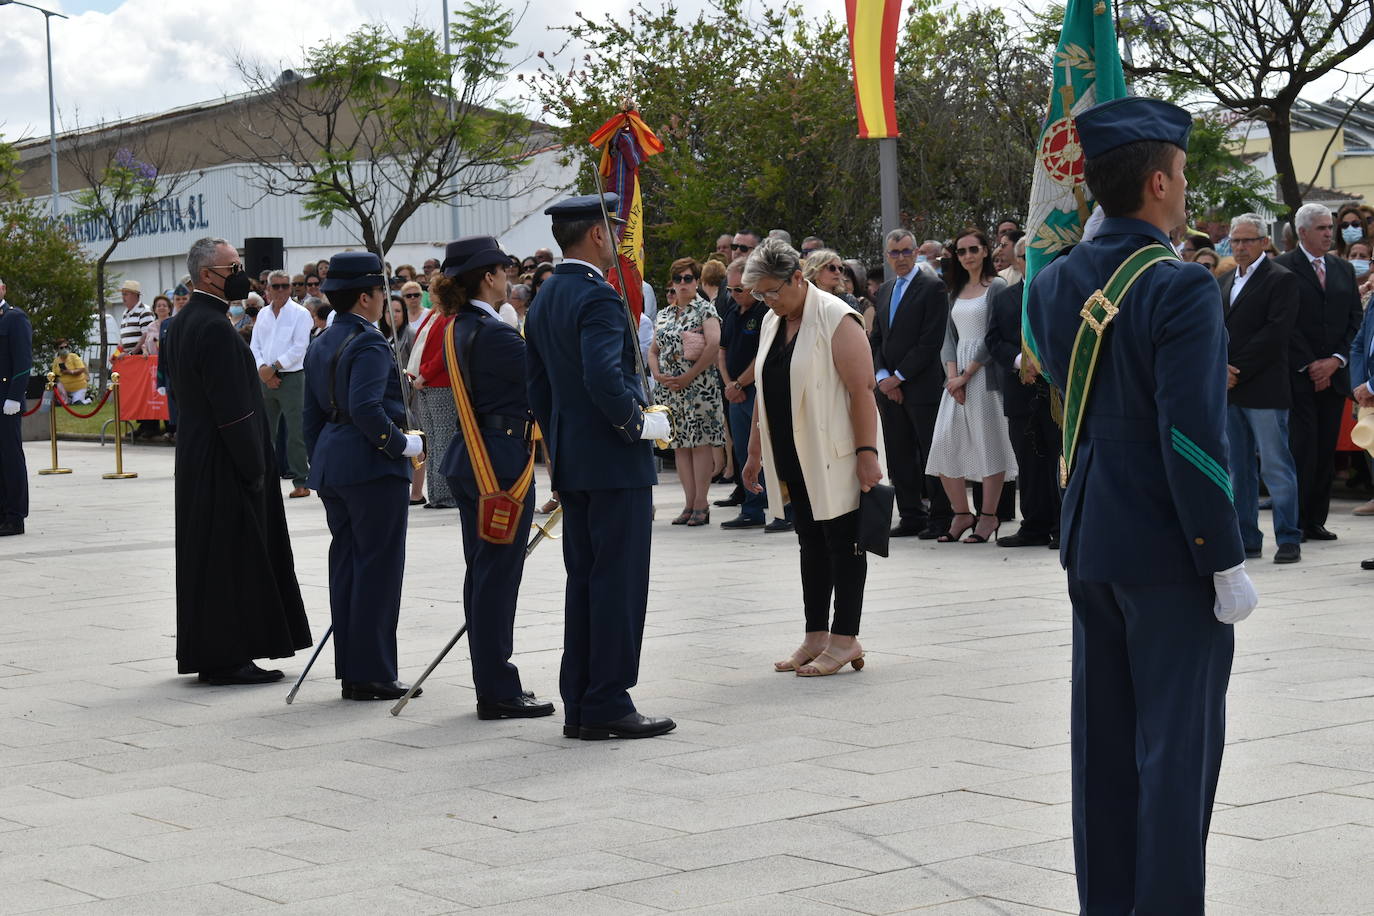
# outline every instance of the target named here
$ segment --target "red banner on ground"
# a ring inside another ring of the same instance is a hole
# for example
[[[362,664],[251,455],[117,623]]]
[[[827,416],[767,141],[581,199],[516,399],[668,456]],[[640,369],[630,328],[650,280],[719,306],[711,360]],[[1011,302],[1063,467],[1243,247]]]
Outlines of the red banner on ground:
[[[157,356],[133,355],[117,357],[112,362],[113,371],[119,373],[120,388],[119,397],[120,419],[133,421],[142,420],[169,420],[167,398],[157,392],[156,374],[158,362]]]

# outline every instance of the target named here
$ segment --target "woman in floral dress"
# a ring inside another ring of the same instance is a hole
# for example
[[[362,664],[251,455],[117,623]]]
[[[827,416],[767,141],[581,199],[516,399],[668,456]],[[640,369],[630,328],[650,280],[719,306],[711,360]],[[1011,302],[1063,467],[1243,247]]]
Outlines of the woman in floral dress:
[[[725,444],[721,383],[715,365],[720,339],[720,319],[712,303],[697,295],[700,267],[693,258],[681,258],[672,263],[670,278],[673,295],[657,316],[653,341],[649,350],[649,367],[655,381],[655,399],[669,408],[672,421],[675,465],[684,491],[684,511],[671,522],[676,525],[701,526],[709,524],[708,490],[713,469],[713,448]]]

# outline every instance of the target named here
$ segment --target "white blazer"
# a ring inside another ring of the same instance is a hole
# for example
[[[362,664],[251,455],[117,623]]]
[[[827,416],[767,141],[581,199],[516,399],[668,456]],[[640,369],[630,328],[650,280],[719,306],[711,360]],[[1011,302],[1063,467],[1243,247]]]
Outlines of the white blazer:
[[[860,315],[844,301],[809,284],[806,301],[790,367],[793,432],[799,461],[816,521],[835,518],[858,508],[860,494],[849,394],[834,364],[832,338],[840,322],[851,316],[863,323]],[[770,515],[782,517],[785,498],[775,470],[765,399],[767,375],[763,364],[777,334],[782,332],[782,321],[771,309],[763,318],[755,367],[760,438]],[[881,439],[875,408],[874,424]],[[875,443],[882,454],[882,442]]]

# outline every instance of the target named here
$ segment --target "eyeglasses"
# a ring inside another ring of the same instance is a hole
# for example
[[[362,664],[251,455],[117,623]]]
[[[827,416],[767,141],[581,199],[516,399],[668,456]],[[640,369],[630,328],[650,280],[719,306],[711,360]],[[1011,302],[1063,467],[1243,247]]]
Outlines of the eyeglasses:
[[[732,251],[751,251],[757,246],[752,246],[736,243],[732,243],[730,247]]]
[[[1263,237],[1238,237],[1232,236],[1228,239],[1232,245],[1245,245],[1260,242],[1264,240]]]
[[[897,248],[889,249],[886,253],[888,257],[894,259],[910,257],[916,253],[914,248],[908,247],[903,248]]]
[[[696,282],[697,278],[695,275],[689,273],[686,274],[674,276],[670,279],[675,283],[684,284]]]
[[[270,283],[270,288],[275,290],[278,289],[289,289],[292,284],[288,283]]]
[[[243,271],[243,265],[239,262],[235,262],[227,265],[211,265],[206,269],[217,270],[225,269],[229,271],[230,276],[237,274]]]
[[[312,287],[310,286],[316,287],[320,286],[320,280],[313,280],[306,281],[306,287]]]
[[[774,301],[778,299],[783,288],[791,284],[791,279],[783,283],[776,289],[762,292],[755,290],[751,291],[751,295],[757,302]]]
[[[306,282],[302,281],[291,281],[291,286],[304,286]]]
[[[744,293],[747,288],[743,286],[730,286],[726,288],[728,292],[737,294]]]
[[[423,294],[417,293],[410,293],[408,294],[403,294],[404,299],[421,299]]]
[[[1360,221],[1357,220],[1353,221],[1343,221],[1339,224],[1342,229],[1349,228],[1359,228],[1364,224]]]
[[[832,263],[827,265],[821,269],[832,271],[836,273],[843,273],[843,267],[838,263]]]
[[[983,250],[980,244],[971,246],[958,248],[955,250],[956,256],[962,257],[966,254],[978,254]]]

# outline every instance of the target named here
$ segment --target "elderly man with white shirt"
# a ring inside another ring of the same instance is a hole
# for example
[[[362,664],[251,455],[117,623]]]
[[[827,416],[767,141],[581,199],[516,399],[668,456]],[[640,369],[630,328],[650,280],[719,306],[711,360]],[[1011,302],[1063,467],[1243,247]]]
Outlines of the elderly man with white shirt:
[[[287,440],[287,460],[293,483],[289,498],[308,497],[311,491],[305,487],[309,470],[303,430],[304,358],[313,325],[311,312],[290,298],[291,278],[284,270],[273,270],[268,277],[268,305],[257,314],[252,334],[251,348],[262,384],[269,428],[275,438],[280,418],[285,417]]]

